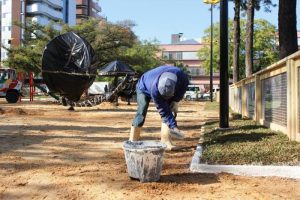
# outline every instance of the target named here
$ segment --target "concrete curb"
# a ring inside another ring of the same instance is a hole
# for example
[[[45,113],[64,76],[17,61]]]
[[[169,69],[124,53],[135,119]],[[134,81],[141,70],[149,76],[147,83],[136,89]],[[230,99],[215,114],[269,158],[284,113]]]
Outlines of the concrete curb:
[[[203,151],[202,142],[200,142],[204,139],[202,139],[201,137],[200,140],[192,159],[190,166],[190,170],[193,172],[210,173],[220,173],[222,172],[245,176],[254,176],[265,177],[269,176],[282,177],[296,179],[300,179],[300,166],[279,166],[267,165],[263,166],[253,165],[212,165],[201,163],[201,159]]]

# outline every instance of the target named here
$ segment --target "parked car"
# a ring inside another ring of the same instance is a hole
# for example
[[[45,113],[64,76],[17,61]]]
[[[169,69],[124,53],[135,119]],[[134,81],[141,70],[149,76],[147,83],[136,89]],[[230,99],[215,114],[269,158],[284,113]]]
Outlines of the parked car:
[[[188,85],[188,88],[185,94],[184,95],[184,99],[189,100],[196,100],[202,98],[201,89],[199,85]]]
[[[8,103],[16,103],[18,100],[21,94],[20,92],[23,84],[22,83],[22,82],[17,79],[17,75],[15,70],[13,69],[9,69],[1,68],[0,71],[0,98],[6,98],[6,99]]]
[[[208,100],[210,99],[210,91],[207,92],[202,95],[202,98]],[[216,94],[216,92],[220,91],[219,90],[219,88],[213,88],[213,98],[215,98]]]

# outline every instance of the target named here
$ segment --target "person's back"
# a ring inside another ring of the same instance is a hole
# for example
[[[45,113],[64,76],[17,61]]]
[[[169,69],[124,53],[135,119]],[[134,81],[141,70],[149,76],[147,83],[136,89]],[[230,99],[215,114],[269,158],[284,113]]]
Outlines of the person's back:
[[[169,150],[173,149],[175,146],[171,142],[169,135],[178,139],[183,139],[184,135],[177,127],[177,123],[175,119],[177,115],[178,109],[178,102],[182,99],[187,88],[189,82],[188,77],[182,70],[174,66],[160,66],[149,71],[143,74],[139,80],[136,88],[138,109],[132,124],[129,140],[134,141],[139,140],[140,136],[140,131],[145,121],[146,115],[150,100],[152,99],[162,119],[161,141],[164,142]]]
[[[157,87],[160,75],[165,72],[169,72],[173,73],[177,76],[179,81],[176,85],[175,92],[173,99],[176,100],[181,100],[184,94],[189,81],[187,75],[180,69],[176,67],[172,66],[161,66],[156,68],[155,68],[143,74],[141,78],[139,79],[138,84],[137,83],[139,89],[144,93],[149,96],[151,96],[151,92],[158,92]]]

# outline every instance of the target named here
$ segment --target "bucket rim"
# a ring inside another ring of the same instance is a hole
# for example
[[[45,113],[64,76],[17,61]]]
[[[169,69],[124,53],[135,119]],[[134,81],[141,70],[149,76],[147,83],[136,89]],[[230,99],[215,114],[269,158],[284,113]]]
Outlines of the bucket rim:
[[[159,151],[164,150],[167,148],[166,144],[163,143],[159,141],[148,140],[132,141],[128,140],[123,142],[123,148],[124,150],[135,151]]]

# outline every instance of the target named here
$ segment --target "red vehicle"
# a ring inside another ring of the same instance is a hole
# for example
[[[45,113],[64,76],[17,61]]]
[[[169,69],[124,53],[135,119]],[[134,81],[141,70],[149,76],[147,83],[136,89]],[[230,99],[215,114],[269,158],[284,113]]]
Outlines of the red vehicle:
[[[0,68],[0,98],[6,98],[7,102],[10,103],[16,103],[18,100],[21,94],[22,82],[17,79],[17,75],[15,70],[13,69]]]

